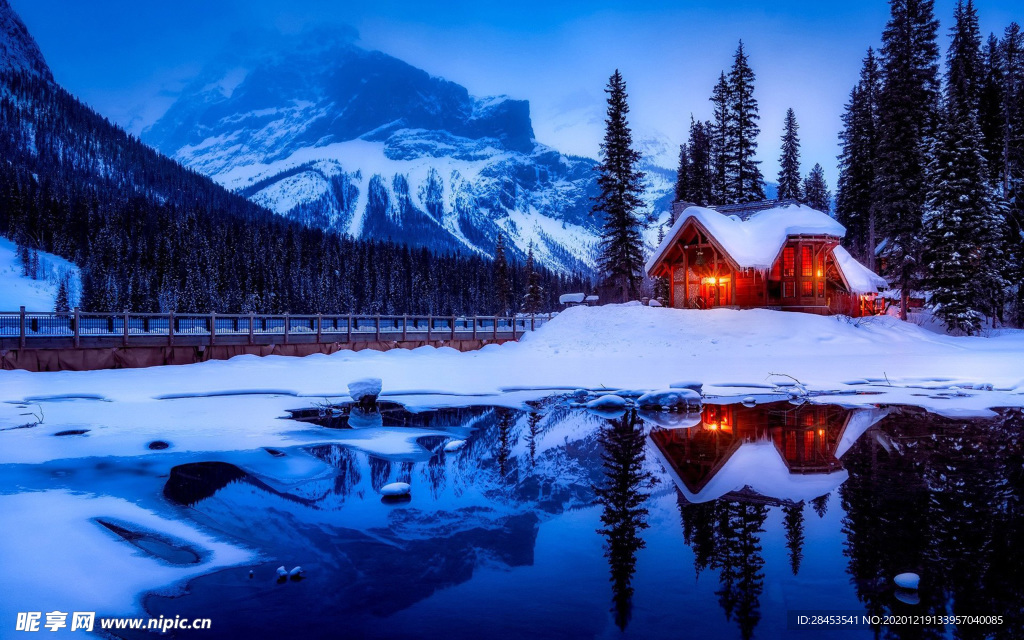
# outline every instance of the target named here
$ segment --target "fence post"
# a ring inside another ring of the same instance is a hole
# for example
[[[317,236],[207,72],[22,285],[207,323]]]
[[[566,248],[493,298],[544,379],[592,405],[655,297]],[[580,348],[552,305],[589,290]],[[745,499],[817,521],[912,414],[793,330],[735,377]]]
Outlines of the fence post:
[[[346,328],[346,342],[351,343],[352,339],[352,329],[353,315],[348,313]]]
[[[322,314],[318,313],[316,317],[316,332],[317,336],[316,340],[319,345],[322,341]]]
[[[535,329],[535,315],[531,313],[531,321],[530,325],[531,327],[531,332],[536,330]]]
[[[451,318],[451,341],[455,342],[456,336],[456,317],[454,314]]]
[[[381,335],[381,319],[380,315],[377,315],[374,320],[375,326],[375,341],[379,342]]]
[[[289,313],[284,313],[284,344],[288,345],[289,341],[289,330],[290,320]]]
[[[173,347],[174,339],[175,322],[174,315],[174,311],[169,311],[168,316],[168,345]]]
[[[20,347],[23,349],[26,345],[26,310],[25,306],[20,306]]]
[[[407,341],[407,334],[408,316],[403,314],[402,321],[402,341],[405,342]]]
[[[255,313],[251,311],[249,315],[248,338],[250,345],[254,343],[254,333]]]
[[[427,321],[427,342],[431,341],[432,321],[432,316],[428,314]]]
[[[123,315],[123,346],[128,346],[129,334],[129,313],[126,308]]]
[[[498,338],[498,319],[500,318],[495,314],[493,322],[493,340],[496,342]]]
[[[75,348],[79,348],[80,344],[80,308],[76,306],[74,309],[74,316],[73,320],[74,324],[73,330],[74,334],[74,344]]]
[[[216,313],[211,311],[210,318],[210,344],[212,347],[215,343],[216,319]]]
[[[475,341],[477,338],[477,328],[479,317],[474,315],[472,318],[472,339]]]

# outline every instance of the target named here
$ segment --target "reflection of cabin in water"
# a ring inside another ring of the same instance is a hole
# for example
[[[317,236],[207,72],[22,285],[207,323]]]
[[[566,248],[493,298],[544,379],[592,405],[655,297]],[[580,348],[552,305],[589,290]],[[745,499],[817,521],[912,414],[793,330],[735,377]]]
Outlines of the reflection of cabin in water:
[[[689,502],[702,502],[742,491],[768,499],[796,501],[810,499],[828,492],[846,478],[840,458],[859,436],[884,414],[874,410],[848,410],[834,405],[794,404],[787,402],[777,402],[751,407],[740,405],[704,405],[700,425],[689,428],[652,430],[649,437]]]
[[[769,308],[823,314],[844,314],[856,317],[874,313],[874,297],[886,286],[885,280],[856,261],[840,244],[846,229],[829,215],[792,201],[766,201],[755,203],[720,206],[714,209],[694,206],[684,202],[673,202],[673,226],[645,266],[649,275],[669,280],[669,306],[677,308]]]

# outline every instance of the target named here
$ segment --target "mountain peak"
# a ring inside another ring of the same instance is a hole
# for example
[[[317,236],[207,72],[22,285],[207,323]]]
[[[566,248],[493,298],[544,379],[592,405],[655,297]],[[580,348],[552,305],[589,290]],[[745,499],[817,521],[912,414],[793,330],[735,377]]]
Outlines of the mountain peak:
[[[0,0],[0,71],[10,71],[34,73],[40,76],[47,81],[53,82],[52,74],[41,53],[37,44],[20,18],[10,5],[9,0]]]

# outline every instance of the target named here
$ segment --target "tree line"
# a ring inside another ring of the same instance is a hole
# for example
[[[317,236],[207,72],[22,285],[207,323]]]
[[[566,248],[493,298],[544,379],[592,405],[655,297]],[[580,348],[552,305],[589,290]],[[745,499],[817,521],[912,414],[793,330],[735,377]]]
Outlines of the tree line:
[[[586,290],[587,276],[556,274],[529,261],[506,261],[504,280],[498,287],[498,266],[487,256],[454,252],[436,253],[391,242],[356,240],[286,220],[164,157],[94,112],[63,89],[34,75],[5,71],[0,79],[0,232],[26,248],[54,253],[79,265],[81,276],[81,307],[92,311],[187,312],[485,314],[556,309],[560,292]]]

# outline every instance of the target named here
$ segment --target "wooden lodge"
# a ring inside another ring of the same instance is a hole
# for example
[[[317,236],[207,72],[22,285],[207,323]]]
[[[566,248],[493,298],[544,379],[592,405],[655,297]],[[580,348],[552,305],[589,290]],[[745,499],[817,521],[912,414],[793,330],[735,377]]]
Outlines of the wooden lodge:
[[[856,261],[840,244],[846,229],[829,215],[793,201],[764,201],[756,203],[705,208],[682,202],[673,202],[674,225],[646,265],[648,275],[669,280],[668,306],[675,308],[766,308],[828,315],[841,314],[857,317],[875,313],[874,299],[886,286],[885,280]]]

